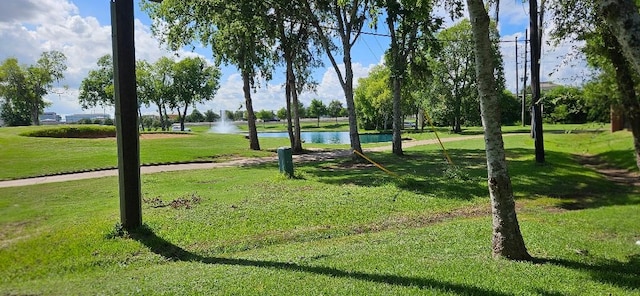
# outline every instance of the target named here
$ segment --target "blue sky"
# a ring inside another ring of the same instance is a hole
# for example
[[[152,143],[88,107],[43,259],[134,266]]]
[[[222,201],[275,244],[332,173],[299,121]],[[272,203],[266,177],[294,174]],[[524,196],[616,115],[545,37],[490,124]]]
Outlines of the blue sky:
[[[15,56],[21,63],[28,64],[35,62],[41,52],[49,50],[61,50],[68,58],[68,70],[59,88],[45,98],[53,104],[47,110],[60,114],[113,112],[107,109],[82,110],[77,102],[78,90],[81,81],[96,64],[98,57],[111,52],[110,0],[2,0],[0,4],[0,60]],[[580,85],[588,72],[581,59],[570,59],[574,51],[569,44],[554,48],[545,45],[541,66],[542,81],[551,81],[562,84]],[[372,67],[380,63],[389,42],[388,37],[362,35],[352,54],[356,79],[365,76]],[[213,100],[197,107],[202,111],[209,110],[236,109],[243,103],[241,79],[234,67],[228,66],[223,69],[220,89]],[[163,55],[172,56],[173,54],[165,50],[150,32],[151,19],[138,8],[139,0],[134,0],[136,24],[136,57],[153,62]],[[528,24],[528,4],[513,0],[501,2],[500,29],[502,40],[524,39],[524,31]],[[327,102],[336,99],[344,102],[343,94],[333,69],[327,60],[324,67],[315,70],[314,75],[319,85],[316,93],[305,93],[300,97],[306,106],[314,97]],[[262,81],[254,96],[254,109],[276,110],[284,106],[284,90],[282,86],[282,69],[276,69],[275,78],[269,82]],[[511,42],[501,43],[508,89],[515,91],[515,44]],[[179,51],[179,56],[198,55],[211,60],[212,56],[209,50],[197,47],[194,53],[189,49]],[[525,43],[519,42],[520,67],[519,74],[523,74],[522,63]],[[386,26],[379,26],[377,33],[386,33]],[[144,113],[153,113],[154,109],[145,109]],[[63,89],[62,85],[67,85],[69,89]]]

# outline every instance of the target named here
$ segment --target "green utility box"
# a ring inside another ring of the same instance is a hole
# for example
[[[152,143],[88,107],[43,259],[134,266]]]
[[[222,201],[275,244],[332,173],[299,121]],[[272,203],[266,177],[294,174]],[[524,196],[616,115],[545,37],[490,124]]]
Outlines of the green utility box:
[[[293,167],[292,152],[291,148],[287,147],[281,147],[277,149],[279,168],[280,173],[284,173],[285,174],[289,177],[293,177]]]

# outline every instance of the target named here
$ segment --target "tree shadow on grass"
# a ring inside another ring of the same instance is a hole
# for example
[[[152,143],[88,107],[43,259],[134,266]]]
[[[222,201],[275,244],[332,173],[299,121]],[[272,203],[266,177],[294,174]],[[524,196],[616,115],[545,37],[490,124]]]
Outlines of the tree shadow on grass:
[[[320,163],[301,164],[297,166],[304,170],[305,174],[316,177],[319,182],[336,185],[351,184],[366,187],[374,187],[383,186],[393,182],[398,188],[422,194],[433,194],[445,191],[450,192],[458,199],[468,200],[486,191],[477,176],[481,171],[474,168],[476,156],[474,152],[462,151],[454,152],[460,161],[456,164],[456,168],[466,167],[464,172],[456,169],[452,170],[444,158],[441,152],[437,151],[419,152],[406,152],[404,156],[398,157],[390,153],[381,153],[371,152],[366,155],[376,163],[371,163],[365,160],[341,159]],[[472,161],[474,164],[466,163]]]
[[[488,191],[486,183],[486,164],[485,151],[480,149],[452,149],[447,151],[456,166],[451,166],[445,160],[440,150],[416,150],[406,151],[405,156],[399,157],[387,152],[369,153],[369,157],[399,177],[395,177],[387,174],[373,164],[363,161],[355,162],[350,159],[341,159],[334,161],[299,165],[307,174],[317,177],[319,182],[336,185],[353,184],[358,186],[373,187],[394,183],[398,188],[417,193],[466,200],[479,196],[486,196]],[[551,151],[546,152],[547,164],[540,166],[533,161],[534,149],[514,148],[507,150],[508,164],[514,192],[517,197],[531,199],[546,196],[559,199],[561,208],[567,210],[591,208],[613,205],[640,204],[640,197],[628,186],[621,186],[591,172],[576,160],[573,154]]]
[[[550,264],[559,266],[588,272],[593,279],[602,283],[609,284],[628,289],[640,289],[640,254],[636,254],[628,257],[628,262],[620,262],[615,260],[594,258],[592,262],[581,262],[555,258],[537,258],[532,262],[539,264]]]
[[[296,263],[261,260],[215,257],[207,257],[192,253],[156,235],[151,229],[146,226],[142,226],[137,230],[130,233],[131,237],[148,247],[152,252],[170,260],[190,262],[196,262],[208,264],[252,267],[285,270],[295,272],[301,272],[326,276],[351,279],[377,283],[408,287],[416,287],[427,290],[434,289],[442,291],[451,292],[460,295],[493,295],[497,296],[510,294],[462,284],[450,283],[432,279],[394,275],[369,273],[354,271],[348,271],[330,267],[301,265]]]

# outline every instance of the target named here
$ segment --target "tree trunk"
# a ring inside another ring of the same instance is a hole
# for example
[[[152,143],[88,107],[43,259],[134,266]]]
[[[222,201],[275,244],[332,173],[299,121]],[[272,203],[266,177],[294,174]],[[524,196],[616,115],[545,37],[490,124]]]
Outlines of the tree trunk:
[[[247,111],[247,117],[249,133],[250,149],[253,150],[260,150],[259,139],[258,141],[256,122],[256,117],[253,109],[251,96],[250,79],[251,79],[250,74],[243,70],[241,74],[243,79],[243,91],[245,98],[245,103]]]
[[[392,153],[398,156],[403,156],[401,130],[403,127],[401,105],[401,80],[404,74],[404,67],[400,65],[404,63],[401,58],[396,32],[395,23],[396,16],[387,8],[387,23],[391,38],[390,54],[392,63],[390,66],[391,70],[392,90],[393,94],[392,101]]]
[[[530,10],[530,23],[531,27],[530,31],[531,65],[531,80],[532,102],[532,129],[531,131],[534,139],[535,155],[536,164],[545,164],[545,159],[542,118],[542,106],[540,88],[540,73],[541,39],[541,33],[539,30],[537,14],[538,7],[537,0],[529,0]]]
[[[518,222],[515,207],[515,203],[506,161],[500,122],[499,99],[495,84],[493,55],[491,42],[489,36],[489,26],[490,20],[482,0],[467,0],[467,4],[472,27],[474,41],[475,45],[476,73],[484,134],[487,163],[489,192],[491,200],[493,223],[492,249],[494,257],[502,257],[514,260],[530,260],[531,256],[527,252]]]
[[[301,135],[300,114],[299,106],[298,93],[296,87],[296,81],[295,83],[296,78],[295,74],[292,70],[291,74],[292,80],[292,85],[291,89],[292,95],[294,127],[294,137],[295,141],[294,143],[293,152],[299,153],[303,152]]]
[[[392,153],[398,156],[403,156],[402,143],[401,130],[403,126],[400,103],[401,101],[401,84],[400,77],[397,76],[392,78],[393,82],[393,118],[392,147]]]
[[[40,125],[39,116],[39,105],[38,98],[35,98],[34,96],[34,100],[31,113],[32,113],[32,121],[34,125],[38,126]]]
[[[166,105],[163,105],[162,107],[164,111],[164,114],[165,118],[163,126],[162,125],[162,130],[164,131],[168,131],[170,126],[168,113],[166,107]]]
[[[138,108],[138,119],[140,127],[142,131],[145,131],[144,126],[144,124],[142,116],[141,110],[142,109]]]
[[[353,73],[351,57],[351,51],[352,47],[351,40],[352,33],[356,33],[356,38],[352,41],[355,42],[359,35],[359,32],[352,32],[351,29],[353,29],[351,21],[355,21],[358,16],[354,16],[348,21],[344,19],[348,13],[342,14],[342,10],[336,5],[331,8],[331,11],[338,20],[339,25],[339,33],[343,48],[343,60],[345,67],[345,75],[343,78],[340,69],[332,52],[333,48],[328,38],[329,34],[325,34],[326,29],[321,25],[319,20],[315,16],[312,20],[312,24],[319,33],[320,41],[337,75],[343,89],[347,106],[348,119],[349,123],[349,132],[351,149],[362,153],[361,143],[359,137],[354,99],[353,82]],[[316,15],[309,1],[303,1],[304,7],[308,15]],[[339,4],[335,0],[332,5]],[[354,153],[353,158],[358,158]]]
[[[287,129],[291,148],[293,153],[298,153],[302,152],[302,147],[300,139],[300,133],[298,111],[298,105],[295,74],[293,68],[293,51],[290,44],[292,41],[286,34],[284,25],[279,25],[279,32],[281,41],[281,45],[284,52],[284,56],[286,67],[285,73],[286,75],[285,89],[287,118]],[[279,17],[281,12],[277,12],[278,22],[280,24],[284,21]],[[295,126],[292,122],[292,114],[295,119],[297,119]]]
[[[458,115],[457,114],[454,118],[454,123],[453,132],[456,133],[461,133],[460,116]]]
[[[603,33],[603,39],[605,42],[609,57],[616,70],[616,80],[617,88],[621,98],[623,109],[631,128],[633,139],[636,158],[636,165],[640,170],[640,103],[638,99],[633,78],[632,70],[624,56],[620,44],[611,34]]]
[[[287,130],[289,137],[290,142],[290,146],[294,151],[295,141],[293,130],[292,118],[291,89],[292,84],[290,75],[291,67],[291,63],[290,59],[284,58],[287,59],[286,64],[286,77],[285,88],[286,110]],[[284,55],[287,57],[287,54]]]
[[[640,73],[640,14],[634,0],[603,0],[601,1],[596,1],[598,12],[605,20],[609,28],[618,41],[625,56],[639,75]]]
[[[165,126],[163,114],[161,105],[160,104],[156,105],[158,106],[158,110],[160,118],[160,120],[161,130],[163,131],[165,130],[164,127]]]
[[[185,129],[185,125],[184,125],[186,117],[188,106],[188,104],[186,104],[183,112],[181,113],[180,114],[180,109],[178,108],[179,115],[180,119],[180,127],[181,131],[184,131]]]
[[[349,131],[351,147],[352,150],[362,153],[362,150],[358,132],[356,113],[355,105],[354,101],[353,78],[353,72],[350,51],[345,48],[343,60],[345,65],[345,84],[343,85],[343,89],[345,94],[345,98],[347,106],[349,126]],[[346,46],[349,46],[348,41]]]

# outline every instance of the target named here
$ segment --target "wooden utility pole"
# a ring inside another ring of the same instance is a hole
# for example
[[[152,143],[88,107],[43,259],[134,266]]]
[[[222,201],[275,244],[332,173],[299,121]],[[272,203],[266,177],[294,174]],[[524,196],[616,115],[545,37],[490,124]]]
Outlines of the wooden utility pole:
[[[521,109],[521,115],[522,127],[526,126],[526,86],[528,77],[527,76],[527,61],[528,53],[527,49],[528,41],[528,29],[525,29],[525,45],[524,64],[523,71],[524,69],[523,80],[523,88],[522,92]]]
[[[515,40],[515,63],[516,67],[515,71],[516,81],[516,97],[519,97],[519,83],[518,64],[518,38],[516,35]],[[522,121],[523,125],[524,123],[524,118]]]
[[[119,187],[121,224],[127,230],[134,230],[142,225],[140,164],[138,119],[138,106],[136,90],[135,61],[134,34],[134,17],[133,0],[111,0],[111,15],[115,101],[115,112],[117,139]]]
[[[532,129],[535,145],[535,155],[536,163],[541,164],[545,163],[545,158],[543,138],[542,117],[540,86],[540,60],[541,52],[540,35],[538,19],[538,9],[537,0],[529,0],[530,8],[530,22],[531,36],[530,40],[531,50],[531,78],[532,100]]]

